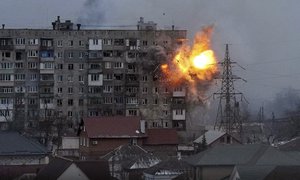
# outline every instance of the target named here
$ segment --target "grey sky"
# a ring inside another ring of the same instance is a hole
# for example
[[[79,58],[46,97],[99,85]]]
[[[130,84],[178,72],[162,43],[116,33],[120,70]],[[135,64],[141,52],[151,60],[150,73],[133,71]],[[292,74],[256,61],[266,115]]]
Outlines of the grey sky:
[[[89,19],[88,16],[93,17],[90,24],[121,25],[135,25],[140,16],[144,16],[146,21],[151,20],[157,22],[160,28],[165,28],[169,27],[174,23],[177,28],[188,30],[190,39],[203,25],[215,24],[215,30],[213,36],[213,47],[220,61],[224,57],[224,43],[230,43],[231,58],[247,69],[235,68],[235,73],[248,81],[247,83],[237,83],[236,88],[243,92],[252,106],[260,105],[266,101],[273,98],[275,94],[285,88],[291,87],[300,90],[300,85],[299,80],[300,74],[299,70],[300,64],[300,36],[298,35],[300,31],[299,14],[300,2],[297,0],[284,1],[280,0],[165,0],[90,0],[93,6],[88,6],[85,0],[69,0],[65,1],[57,0],[1,0],[0,13],[1,11],[0,24],[5,23],[7,28],[12,27],[24,27],[29,28],[46,27],[50,27],[51,22],[58,14],[63,19],[70,19],[76,22],[80,19]],[[95,17],[102,18],[100,22]]]

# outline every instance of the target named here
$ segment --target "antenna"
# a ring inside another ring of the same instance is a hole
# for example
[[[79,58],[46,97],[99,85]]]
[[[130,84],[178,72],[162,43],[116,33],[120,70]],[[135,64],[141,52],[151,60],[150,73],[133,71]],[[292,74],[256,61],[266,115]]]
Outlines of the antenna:
[[[217,93],[214,93],[214,96],[217,96],[219,99],[219,103],[217,115],[215,124],[214,129],[223,130],[230,134],[233,133],[237,133],[241,136],[242,128],[242,123],[240,115],[240,104],[238,100],[237,101],[237,96],[241,96],[240,101],[244,98],[243,94],[239,92],[236,91],[234,87],[234,81],[237,80],[243,80],[243,79],[237,76],[232,74],[232,64],[237,64],[237,63],[230,60],[228,43],[227,45],[226,43],[226,49],[224,61],[219,63],[222,66],[223,72],[221,76],[216,78],[216,79],[220,79],[222,83],[221,88]]]

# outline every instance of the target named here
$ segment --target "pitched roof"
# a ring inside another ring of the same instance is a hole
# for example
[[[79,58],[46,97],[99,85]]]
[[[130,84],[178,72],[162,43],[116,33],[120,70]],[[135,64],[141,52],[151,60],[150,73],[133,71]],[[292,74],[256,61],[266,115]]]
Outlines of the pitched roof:
[[[147,145],[177,145],[179,141],[176,129],[170,129],[164,128],[162,129],[147,129],[147,132],[146,132],[148,136],[144,144]]]
[[[90,180],[103,179],[112,179],[109,173],[108,161],[75,161],[68,159],[59,157],[55,157],[53,160],[38,173],[36,179],[55,180],[61,176],[71,165],[71,164],[75,163],[75,164]]]
[[[300,137],[297,137],[293,139],[284,144],[278,146],[280,150],[289,151],[300,151]]]
[[[272,171],[271,171],[265,179],[266,180],[287,180],[285,179],[292,180],[299,180],[300,178],[300,166],[278,166]]]
[[[128,145],[122,145],[117,148],[104,156],[101,158],[108,160],[112,158],[118,159],[123,169],[141,169],[148,168],[156,164],[161,161],[158,158],[151,154],[150,154],[145,150],[139,146],[137,145],[132,145],[126,144]]]
[[[96,160],[98,161],[75,161],[75,163],[79,169],[81,169],[84,174],[90,179],[88,180],[94,180],[103,179],[107,180],[114,179],[110,176],[108,163],[109,162],[101,160],[103,161]]]
[[[215,141],[219,138],[226,134],[225,132],[219,131],[210,130],[206,132],[195,140],[194,139],[194,143],[202,143],[203,136],[205,135],[207,145],[208,145]]]
[[[239,165],[235,167],[239,175],[240,179],[245,180],[262,180],[277,166],[269,166],[251,165]]]
[[[91,138],[116,138],[116,137],[120,138],[137,137],[141,137],[145,135],[138,132],[140,132],[140,117],[132,116],[128,117],[122,116],[111,116],[109,117],[92,117],[84,118],[84,125],[87,132],[88,137]]]
[[[41,169],[37,175],[36,179],[54,180],[56,180],[69,166],[73,163],[72,160],[68,160],[70,159],[56,157],[46,166],[42,169]]]
[[[14,132],[0,132],[0,145],[1,143],[0,150],[0,155],[44,155],[48,154],[48,150],[43,146],[37,142],[33,141],[33,140],[19,134],[20,133]]]
[[[300,161],[293,158],[289,156],[285,153],[278,150],[270,146],[259,144],[248,144],[246,145],[219,145],[197,154],[186,158],[186,161],[191,164],[196,166],[209,165],[243,165],[247,164],[266,165],[300,165]]]
[[[190,165],[186,162],[182,160],[178,160],[177,158],[169,158],[168,160],[162,161],[154,166],[145,170],[144,172],[148,174],[155,175],[178,175],[183,173],[183,171],[191,170],[192,166]]]

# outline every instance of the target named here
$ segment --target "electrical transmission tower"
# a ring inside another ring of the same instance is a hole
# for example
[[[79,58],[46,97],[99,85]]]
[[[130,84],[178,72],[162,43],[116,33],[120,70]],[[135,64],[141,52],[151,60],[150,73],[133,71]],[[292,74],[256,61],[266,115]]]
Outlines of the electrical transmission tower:
[[[237,64],[237,63],[230,60],[228,44],[226,44],[226,48],[225,57],[223,62],[219,63],[222,67],[223,71],[221,76],[215,79],[220,79],[222,83],[221,89],[217,92],[213,94],[219,98],[219,103],[217,115],[215,124],[214,128],[219,130],[223,130],[230,134],[233,133],[237,133],[241,136],[242,128],[242,124],[240,114],[240,106],[239,102],[243,99],[243,94],[239,92],[236,92],[235,88],[234,87],[234,81],[238,80],[243,79],[237,76],[232,74],[232,64]],[[240,97],[240,101],[237,100],[238,95]]]

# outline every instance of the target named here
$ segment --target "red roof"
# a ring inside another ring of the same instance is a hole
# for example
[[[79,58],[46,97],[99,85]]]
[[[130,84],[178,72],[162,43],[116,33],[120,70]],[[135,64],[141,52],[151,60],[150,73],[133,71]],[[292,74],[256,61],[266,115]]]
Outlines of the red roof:
[[[144,134],[139,133],[140,131],[140,117],[133,116],[129,117],[121,116],[112,116],[110,117],[94,117],[84,118],[84,125],[87,132],[88,137],[91,138],[120,138],[137,137],[144,136]]]
[[[169,129],[165,128],[163,129],[147,129],[147,133],[148,137],[145,142],[145,145],[177,145],[178,143],[178,137],[176,129]]]

